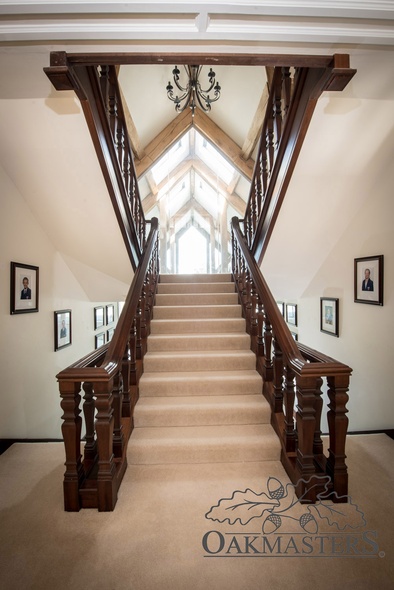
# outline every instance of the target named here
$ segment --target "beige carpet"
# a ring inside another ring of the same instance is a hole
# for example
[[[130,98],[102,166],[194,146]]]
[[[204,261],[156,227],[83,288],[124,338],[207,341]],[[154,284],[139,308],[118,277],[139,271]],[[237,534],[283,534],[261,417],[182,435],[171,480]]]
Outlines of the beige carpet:
[[[350,436],[348,442],[348,460],[350,475],[350,497],[364,513],[366,524],[363,531],[376,531],[379,553],[384,552],[384,557],[316,557],[294,556],[292,551],[281,557],[267,555],[254,557],[242,555],[230,557],[216,556],[206,557],[201,539],[211,530],[241,534],[261,533],[261,523],[234,526],[209,520],[204,515],[222,498],[229,498],[234,491],[249,488],[257,493],[264,491],[268,477],[275,477],[285,484],[287,480],[279,462],[216,464],[131,466],[126,473],[115,512],[102,514],[93,509],[69,514],[63,511],[62,483],[64,455],[62,443],[15,444],[0,457],[0,574],[1,588],[5,590],[95,589],[100,590],[262,590],[268,588],[272,590],[315,588],[321,590],[392,590],[394,586],[394,507],[391,493],[394,483],[393,455],[394,441],[384,435]],[[216,551],[213,536],[211,551]]]

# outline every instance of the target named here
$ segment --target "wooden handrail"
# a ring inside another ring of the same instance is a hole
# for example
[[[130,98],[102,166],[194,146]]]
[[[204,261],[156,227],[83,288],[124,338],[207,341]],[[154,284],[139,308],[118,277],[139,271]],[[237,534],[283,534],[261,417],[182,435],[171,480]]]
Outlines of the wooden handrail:
[[[324,66],[306,66],[294,68],[286,67],[275,67],[259,145],[249,198],[245,213],[245,232],[249,247],[257,261],[261,264],[283,201],[310,122],[318,99],[324,90],[343,90],[356,71],[349,68],[349,59],[347,55],[333,55],[331,61]]]
[[[133,269],[136,269],[140,261],[146,238],[146,222],[143,211],[133,160],[133,155],[130,143],[115,66],[79,65],[75,66],[70,63],[65,52],[61,52],[55,56],[51,54],[51,66],[43,69],[57,90],[74,90],[80,101],[119,225]]]
[[[329,490],[334,501],[347,501],[347,468],[345,462],[345,444],[348,421],[346,407],[351,369],[346,365],[304,345],[295,342],[252,253],[249,249],[246,237],[241,232],[239,219],[234,217],[232,221],[233,275],[247,325],[247,330],[251,337],[251,347],[257,358],[256,366],[263,378],[263,392],[271,406],[271,421],[281,441],[282,447],[281,460],[290,478],[296,486],[297,494],[305,501],[315,501],[318,492],[322,491],[327,482],[325,475],[330,478]],[[330,403],[327,415],[329,431],[329,446],[328,457],[324,456],[321,437],[322,391],[323,378],[326,378]],[[308,487],[308,480],[321,476],[321,488],[314,479],[313,487]],[[297,400],[296,426],[293,419],[295,396]]]
[[[66,511],[76,511],[84,507],[96,507],[101,511],[113,510],[117,500],[117,493],[127,466],[127,442],[133,428],[133,410],[138,397],[138,382],[143,370],[143,357],[146,350],[146,340],[149,333],[159,273],[158,248],[158,220],[154,217],[151,221],[151,229],[142,255],[141,262],[136,271],[111,342],[90,353],[58,374],[63,419],[62,430],[66,455],[66,471],[64,475],[64,503]],[[83,459],[80,451],[82,427],[81,408],[81,386],[85,392],[83,407],[86,434]]]

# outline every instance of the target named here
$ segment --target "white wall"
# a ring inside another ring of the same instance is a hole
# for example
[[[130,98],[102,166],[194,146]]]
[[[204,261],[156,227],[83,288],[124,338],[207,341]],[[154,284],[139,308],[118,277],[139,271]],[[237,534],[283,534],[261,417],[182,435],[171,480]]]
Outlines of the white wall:
[[[1,375],[0,388],[0,438],[61,438],[61,407],[56,374],[94,348],[93,309],[98,303],[90,300],[70,270],[60,253],[56,251],[5,171],[0,167],[1,218],[0,223],[0,321],[1,329],[0,352]],[[10,310],[10,261],[39,266],[39,312],[11,315]],[[72,309],[72,345],[54,353],[54,310]]]

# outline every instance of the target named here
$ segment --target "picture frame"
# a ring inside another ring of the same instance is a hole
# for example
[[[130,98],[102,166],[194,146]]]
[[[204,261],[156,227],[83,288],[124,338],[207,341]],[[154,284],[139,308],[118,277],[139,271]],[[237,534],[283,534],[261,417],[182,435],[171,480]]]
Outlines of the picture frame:
[[[320,331],[333,336],[339,337],[339,298],[324,297],[320,297]]]
[[[99,306],[94,308],[94,328],[95,330],[103,326],[104,326],[104,308],[103,306]]]
[[[297,310],[297,305],[295,304],[289,303],[287,304],[286,305],[286,322],[289,324],[296,326],[298,325]]]
[[[354,259],[354,301],[358,303],[362,303],[383,306],[383,265],[384,259],[383,255],[377,255]]]
[[[282,316],[284,317],[285,313],[285,305],[283,301],[277,301],[277,305],[279,309]]]
[[[102,332],[95,335],[95,349],[99,348],[105,344],[106,342],[105,332]]]
[[[291,331],[291,335],[294,340],[297,341],[298,341],[298,334],[295,332]]]
[[[107,342],[110,342],[112,339],[115,329],[113,328],[109,328],[107,331]]]
[[[10,271],[11,271],[10,282],[10,311],[11,315],[38,312],[39,310],[39,267],[23,263],[11,262]]]
[[[106,306],[106,324],[112,324],[114,321],[114,317],[115,309],[113,304],[110,304]]]
[[[57,351],[68,346],[72,345],[72,314],[71,309],[65,309],[65,310],[54,311],[54,350]]]

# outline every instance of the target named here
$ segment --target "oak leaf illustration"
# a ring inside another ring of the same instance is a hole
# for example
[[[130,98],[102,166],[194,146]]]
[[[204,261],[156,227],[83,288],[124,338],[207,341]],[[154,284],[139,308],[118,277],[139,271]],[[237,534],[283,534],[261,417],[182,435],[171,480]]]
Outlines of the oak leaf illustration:
[[[319,502],[313,505],[307,507],[308,511],[317,519],[326,520],[331,527],[335,527],[339,530],[354,529],[359,528],[366,525],[364,514],[351,500],[350,496],[347,496],[347,503],[335,504]]]
[[[208,519],[222,523],[226,521],[231,525],[239,521],[240,524],[245,525],[253,519],[261,517],[265,511],[270,511],[279,504],[278,500],[269,496],[264,492],[257,494],[248,488],[244,491],[235,491],[230,498],[224,498],[219,500],[218,504],[212,507],[205,516]]]

